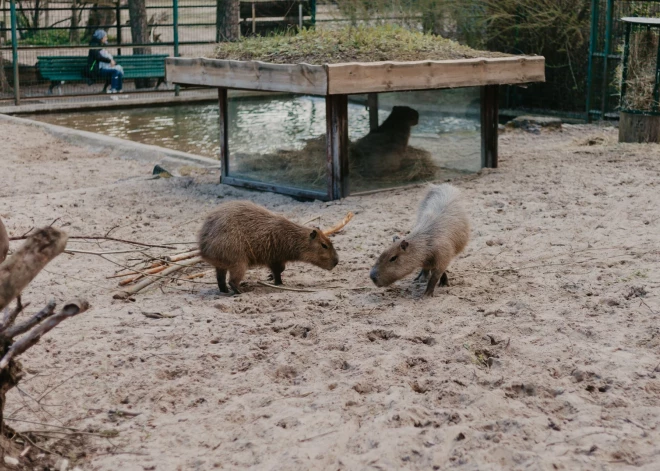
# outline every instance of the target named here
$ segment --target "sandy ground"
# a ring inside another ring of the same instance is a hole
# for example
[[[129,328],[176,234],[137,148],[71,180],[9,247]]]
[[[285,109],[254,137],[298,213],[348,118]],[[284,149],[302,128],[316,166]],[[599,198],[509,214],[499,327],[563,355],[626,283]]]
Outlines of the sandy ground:
[[[660,453],[660,146],[617,144],[615,129],[567,125],[563,131],[538,135],[518,131],[501,136],[501,168],[456,183],[463,191],[474,229],[468,249],[450,268],[450,287],[437,289],[434,299],[421,299],[423,287],[406,278],[388,289],[374,288],[367,270],[394,234],[410,229],[423,188],[351,198],[336,203],[304,203],[282,196],[218,186],[216,173],[162,180],[148,180],[154,162],[120,160],[68,145],[36,129],[3,123],[0,129],[1,169],[0,214],[12,236],[53,222],[73,235],[100,235],[115,227],[114,236],[163,243],[193,241],[204,214],[223,201],[247,198],[302,222],[320,214],[323,227],[339,221],[349,210],[357,213],[352,223],[333,239],[342,261],[332,273],[304,265],[291,265],[284,274],[285,286],[318,290],[312,293],[279,291],[256,284],[267,277],[266,270],[252,270],[246,278],[245,295],[221,298],[210,273],[195,284],[171,284],[137,295],[135,302],[113,300],[115,264],[94,255],[59,256],[31,285],[23,297],[36,309],[52,297],[59,303],[80,295],[91,300],[92,310],[61,325],[23,358],[28,376],[9,396],[6,414],[12,419],[67,426],[114,435],[109,439],[91,436],[68,457],[84,470],[329,469],[505,469],[562,470],[659,469]],[[8,422],[20,431],[44,427],[15,420]],[[69,248],[100,250],[99,245],[71,241]],[[142,313],[159,312],[175,317],[160,319],[146,318]],[[135,253],[107,257],[125,264]],[[121,249],[127,246],[103,243],[103,249]],[[113,414],[114,409],[139,415]]]

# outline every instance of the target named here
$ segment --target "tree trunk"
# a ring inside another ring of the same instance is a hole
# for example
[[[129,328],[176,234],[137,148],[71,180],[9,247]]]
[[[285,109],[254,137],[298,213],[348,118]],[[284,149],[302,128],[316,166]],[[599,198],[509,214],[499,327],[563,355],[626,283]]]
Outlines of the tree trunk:
[[[5,63],[1,51],[0,54],[0,93],[8,93],[11,89],[11,88],[6,77],[5,70]]]
[[[621,112],[619,126],[619,142],[640,143],[660,143],[660,116],[650,116]]]
[[[9,240],[7,232],[3,223],[0,218],[0,264],[5,260],[9,249]],[[2,65],[2,58],[0,55],[0,68]]]
[[[131,33],[133,43],[145,44],[149,42],[149,30],[145,0],[129,0],[128,2]],[[153,79],[135,79],[136,89],[153,87],[154,83]],[[151,47],[137,47],[133,49],[133,55],[138,55],[151,54]]]
[[[238,40],[240,35],[239,30],[239,26],[240,0],[217,0],[217,14],[216,18],[217,32],[216,37],[218,41],[233,41]]]
[[[71,44],[78,44],[79,40],[79,30],[77,29],[79,25],[78,16],[78,12],[77,7],[78,5],[77,0],[72,0],[71,7],[71,15],[70,26],[69,39]]]

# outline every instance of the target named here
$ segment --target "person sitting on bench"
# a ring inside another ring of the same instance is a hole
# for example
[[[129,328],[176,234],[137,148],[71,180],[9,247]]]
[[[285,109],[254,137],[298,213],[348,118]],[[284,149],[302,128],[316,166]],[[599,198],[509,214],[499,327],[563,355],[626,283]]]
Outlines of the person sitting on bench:
[[[111,85],[107,93],[121,93],[123,86],[123,77],[124,75],[123,68],[115,63],[113,57],[107,50],[98,48],[108,43],[107,33],[104,30],[100,29],[94,32],[90,45],[95,48],[89,50],[88,59],[88,71],[92,77],[99,76],[106,79],[110,79]]]

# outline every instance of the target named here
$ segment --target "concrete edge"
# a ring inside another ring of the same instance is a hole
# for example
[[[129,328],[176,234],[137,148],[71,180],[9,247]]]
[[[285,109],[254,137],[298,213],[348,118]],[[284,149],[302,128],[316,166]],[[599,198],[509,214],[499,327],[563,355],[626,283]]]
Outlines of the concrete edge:
[[[0,122],[6,122],[40,128],[50,134],[71,144],[86,147],[95,152],[105,152],[109,155],[122,158],[144,160],[152,162],[165,160],[171,162],[192,164],[206,168],[220,168],[221,164],[218,160],[152,145],[144,144],[104,135],[22,118],[0,114]]]

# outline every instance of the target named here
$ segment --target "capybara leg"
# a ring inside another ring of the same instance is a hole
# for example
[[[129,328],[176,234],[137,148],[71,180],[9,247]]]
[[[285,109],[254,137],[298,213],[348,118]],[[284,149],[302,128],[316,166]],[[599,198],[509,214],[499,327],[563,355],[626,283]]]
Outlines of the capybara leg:
[[[447,272],[445,271],[440,278],[440,280],[438,286],[445,287],[449,286],[448,277]]]
[[[430,273],[430,277],[425,291],[424,296],[429,297],[433,297],[434,290],[440,279],[443,272],[434,268]]]
[[[417,276],[414,281],[417,282],[423,282],[427,280],[429,275],[429,270],[423,269],[422,269]]]
[[[282,282],[281,275],[285,268],[285,264],[281,263],[273,263],[270,267],[272,274],[273,280],[275,285],[280,285],[284,284]]]
[[[226,293],[230,292],[229,291],[227,287],[226,280],[226,275],[227,271],[222,269],[216,268],[216,275],[218,286],[221,292]]]
[[[239,266],[234,266],[229,269],[229,285],[234,292],[234,294],[241,294],[239,287],[242,280],[245,274],[247,267],[243,265],[237,265]]]

